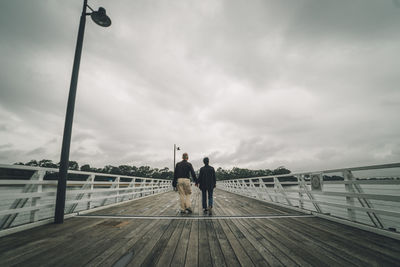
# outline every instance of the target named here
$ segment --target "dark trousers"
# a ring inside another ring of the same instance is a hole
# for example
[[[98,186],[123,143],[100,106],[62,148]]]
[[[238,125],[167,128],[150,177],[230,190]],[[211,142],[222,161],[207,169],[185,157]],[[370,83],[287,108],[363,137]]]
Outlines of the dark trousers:
[[[203,209],[206,209],[207,207],[207,193],[208,195],[208,205],[212,207],[213,205],[213,188],[209,189],[203,189],[202,192],[202,205]]]

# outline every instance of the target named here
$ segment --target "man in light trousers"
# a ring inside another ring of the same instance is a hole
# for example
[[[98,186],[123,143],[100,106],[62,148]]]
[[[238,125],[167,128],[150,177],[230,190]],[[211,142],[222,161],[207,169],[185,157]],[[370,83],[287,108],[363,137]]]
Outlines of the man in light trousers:
[[[174,188],[177,188],[180,198],[180,204],[181,208],[180,211],[182,214],[188,212],[190,215],[193,211],[191,207],[191,192],[192,194],[190,175],[197,185],[197,179],[192,164],[188,162],[188,154],[184,153],[182,156],[182,161],[177,163],[175,167],[174,175],[174,179],[172,184]]]

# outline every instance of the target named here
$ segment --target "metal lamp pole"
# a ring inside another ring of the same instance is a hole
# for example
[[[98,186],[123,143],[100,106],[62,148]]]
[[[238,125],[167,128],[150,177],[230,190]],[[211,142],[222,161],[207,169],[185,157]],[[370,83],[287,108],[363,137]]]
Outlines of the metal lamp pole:
[[[175,170],[176,160],[176,151],[181,149],[179,148],[181,147],[177,147],[175,143],[174,146],[174,161],[173,170]]]
[[[62,146],[59,173],[59,177],[57,187],[57,192],[55,214],[54,221],[58,224],[63,223],[64,219],[64,215],[66,192],[66,187],[67,173],[69,165],[69,157],[72,127],[75,102],[78,78],[81,56],[84,34],[86,19],[86,15],[91,15],[92,18],[98,25],[106,27],[111,26],[111,20],[106,16],[104,8],[101,8],[97,11],[93,11],[87,3],[87,0],[84,0],[82,12],[80,20],[78,35],[76,46],[72,73],[65,121]],[[88,14],[86,11],[88,6],[93,12]]]

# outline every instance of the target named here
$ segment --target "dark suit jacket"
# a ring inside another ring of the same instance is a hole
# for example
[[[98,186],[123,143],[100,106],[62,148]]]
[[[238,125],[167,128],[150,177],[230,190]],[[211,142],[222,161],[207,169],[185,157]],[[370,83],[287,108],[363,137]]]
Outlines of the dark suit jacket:
[[[213,167],[208,165],[204,165],[200,170],[199,179],[198,177],[199,188],[202,190],[210,189],[214,188],[216,184],[216,180],[215,171]]]
[[[174,179],[172,184],[174,188],[175,187],[176,187],[178,178],[190,178],[190,174],[191,175],[195,183],[197,183],[196,175],[193,168],[192,164],[190,163],[186,160],[182,160],[182,161],[177,163],[175,168],[174,175]]]

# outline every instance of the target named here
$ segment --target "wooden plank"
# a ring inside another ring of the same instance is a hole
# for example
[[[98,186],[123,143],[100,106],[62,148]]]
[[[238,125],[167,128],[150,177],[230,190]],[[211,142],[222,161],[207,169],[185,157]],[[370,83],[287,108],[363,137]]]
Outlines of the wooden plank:
[[[236,237],[239,242],[250,258],[255,266],[268,266],[268,264],[260,254],[249,241],[247,238],[233,222],[233,220],[230,220],[230,222],[228,225],[232,232]]]
[[[67,233],[63,236],[57,237],[58,243],[56,244],[50,245],[42,249],[39,254],[38,254],[33,257],[32,256],[26,259],[19,264],[24,265],[29,265],[38,266],[44,264],[48,264],[48,266],[54,265],[58,265],[62,261],[61,259],[67,255],[73,255],[74,251],[79,251],[79,249],[97,241],[102,239],[102,234],[107,234],[111,230],[104,227],[100,227],[101,224],[96,224],[96,227],[90,228],[90,231],[79,231],[75,233]]]
[[[145,261],[141,262],[135,256],[134,264],[133,262],[132,266],[155,266],[158,261],[166,248],[169,242],[172,238],[172,234],[174,233],[176,229],[179,225],[182,226],[183,221],[173,220],[172,220],[168,228],[162,235],[155,245],[150,251],[149,249],[148,256],[143,260]],[[173,254],[174,249],[176,245],[176,240],[174,240],[174,245],[173,249],[169,251],[170,255],[169,254],[170,259]]]
[[[107,249],[108,246],[114,242],[118,242],[118,240],[121,240],[126,233],[122,228],[114,227],[111,221],[110,224],[107,224],[95,227],[99,229],[92,229],[88,235],[84,235],[71,241],[69,246],[64,246],[65,251],[63,253],[59,253],[51,257],[44,258],[43,257],[41,261],[46,263],[46,265],[51,266],[82,266],[86,264],[92,258],[97,256],[98,254]],[[120,224],[119,221],[115,222]]]
[[[272,228],[277,232],[284,232],[292,241],[302,245],[307,251],[312,251],[320,258],[324,261],[326,265],[331,266],[355,266],[364,265],[367,263],[355,260],[351,257],[346,257],[344,253],[345,251],[338,253],[340,250],[340,246],[331,247],[323,241],[330,241],[328,240],[324,240],[323,236],[321,236],[319,232],[316,232],[314,236],[306,235],[303,228],[299,228],[292,221],[287,228],[286,223],[291,219],[283,219],[278,222],[273,220],[268,220],[268,225]]]
[[[168,229],[171,225],[171,220],[160,220],[158,224],[151,230],[150,234],[147,234],[140,238],[131,249],[134,253],[134,257],[127,266],[139,266],[145,261],[149,254],[162,236]]]
[[[239,230],[246,238],[254,248],[255,248],[268,264],[270,266],[288,266],[281,263],[277,257],[266,248],[264,246],[260,240],[262,238],[258,238],[254,236],[254,232],[251,228],[247,228],[243,226],[240,222],[242,220],[232,220],[232,221]],[[292,266],[296,266],[293,263]]]
[[[30,259],[34,258],[39,259],[44,256],[46,256],[49,251],[52,251],[60,247],[64,246],[64,242],[68,242],[67,243],[73,239],[70,231],[66,232],[61,232],[61,234],[56,236],[42,237],[30,240],[30,242],[18,247],[14,247],[9,250],[2,253],[0,257],[0,262],[13,262],[14,264],[19,263],[25,261],[30,262]],[[80,228],[76,229],[74,233],[77,235],[83,234],[87,229],[100,223],[105,220],[96,220],[94,221],[90,221],[86,224],[80,226]],[[13,236],[18,236],[22,235],[28,231],[25,231],[14,234]],[[57,227],[61,228],[64,226],[59,224]],[[29,232],[33,231],[35,229],[30,229]]]
[[[353,240],[356,242],[360,242],[367,245],[376,246],[380,251],[382,253],[388,252],[390,257],[390,253],[400,253],[400,241],[398,240],[382,236],[381,235],[369,232],[356,228],[327,220],[323,220],[319,218],[314,218],[314,220],[318,220],[318,223],[312,224],[312,226],[322,230],[329,230],[333,234],[340,236],[341,238]],[[374,249],[376,248],[370,247]]]
[[[170,266],[184,266],[189,242],[190,233],[191,227],[193,220],[185,220],[185,223],[182,230],[181,235],[179,238],[179,240],[175,250],[173,254]],[[161,258],[159,262],[160,263],[162,263]],[[161,266],[160,264],[157,265]]]
[[[60,232],[64,233],[70,231],[74,231],[82,226],[80,222],[74,218],[66,219],[62,226],[58,224],[49,224],[30,229],[20,232],[16,233],[6,236],[0,238],[0,254],[6,251],[12,250],[18,248],[31,242],[39,239],[46,238],[54,236],[58,236]]]
[[[282,240],[281,237],[274,232],[267,229],[259,220],[253,219],[255,220],[251,220],[251,225],[252,229],[258,232],[264,238],[264,242],[268,242],[272,252],[274,247],[277,248],[276,251],[277,255],[285,255],[278,258],[281,260],[285,258],[285,257],[290,259],[297,264],[301,266],[312,266],[312,264],[307,261],[303,259],[303,255],[298,251],[296,247],[288,246],[287,243]],[[283,253],[279,253],[280,250]],[[245,222],[248,223],[248,221]]]
[[[251,229],[250,234],[252,234],[255,239],[262,244],[264,248],[265,248],[285,266],[298,266],[296,262],[288,256],[285,252],[287,252],[287,248],[283,246],[279,246],[270,239],[260,227],[254,224],[253,220],[238,220],[239,223],[242,224],[244,228]]]
[[[207,237],[208,239],[209,245],[208,245],[210,253],[212,264],[212,266],[227,266],[225,263],[224,255],[222,253],[220,245],[217,237],[211,220],[205,220],[206,230]],[[200,250],[202,249],[200,246]]]
[[[294,233],[287,232],[282,230],[277,227],[275,227],[271,220],[267,219],[261,220],[256,219],[256,221],[270,233],[280,241],[284,242],[285,246],[289,248],[291,252],[295,253],[306,261],[310,264],[319,266],[334,266],[336,262],[330,258],[321,258],[316,254],[312,253],[312,250],[306,248],[310,246],[314,249],[314,245],[307,243],[304,239],[303,242],[296,241]],[[334,264],[332,265],[328,265],[328,263]]]
[[[143,229],[146,224],[145,222],[137,220],[126,220],[115,226],[109,226],[110,230],[111,231],[103,232],[98,236],[102,237],[98,239],[96,238],[91,240],[86,246],[80,245],[75,249],[67,253],[59,262],[66,266],[75,266],[78,262],[80,266],[81,265],[88,265],[92,260],[96,260],[100,261],[111,254],[115,251],[115,246],[119,244],[119,247],[127,243],[126,242],[125,236],[138,228]]]
[[[186,266],[198,266],[198,262],[199,242],[199,221],[195,219],[192,223],[191,228],[188,246],[186,254],[185,265]]]
[[[223,254],[226,265],[230,267],[241,266],[239,261],[236,256],[236,255],[229,242],[219,222],[219,220],[212,220],[211,222],[213,227],[215,231],[216,237],[219,243],[221,250],[222,254]]]
[[[219,222],[236,256],[239,262],[242,266],[255,266],[250,258],[247,254],[245,248],[242,247],[240,243],[234,235],[229,227],[226,222],[226,220],[219,220]]]
[[[171,263],[173,258],[174,253],[183,254],[185,257],[186,253],[186,247],[182,250],[176,251],[178,243],[182,242],[181,237],[184,226],[187,220],[179,220],[177,225],[175,229],[162,252],[158,261],[156,265],[159,266],[170,266]]]
[[[326,235],[326,242],[332,243],[334,247],[338,249],[342,249],[344,253],[349,252],[349,257],[356,258],[361,261],[366,261],[368,265],[372,263],[387,264],[392,264],[396,262],[400,259],[400,253],[393,250],[400,246],[400,242],[395,246],[391,248],[382,248],[381,245],[372,243],[369,241],[368,236],[372,236],[375,234],[362,231],[362,235],[358,236],[349,237],[344,234],[342,234],[340,229],[332,229],[321,227],[320,224],[323,220],[318,218],[314,218],[314,223],[304,224],[306,223],[294,218],[292,220],[302,225],[302,232],[311,234],[317,233],[321,236]],[[384,237],[380,237],[382,246],[384,244],[386,239],[390,241],[390,238]],[[364,239],[363,235],[368,237]]]
[[[199,253],[198,260],[199,266],[212,266],[211,259],[210,249],[208,239],[206,224],[205,220],[199,220],[199,234],[198,232],[199,238],[199,242],[198,255]]]
[[[134,245],[145,235],[149,235],[154,228],[158,227],[159,221],[153,220],[138,220],[139,226],[135,227],[132,229],[128,228],[129,232],[118,242],[111,244],[108,249],[97,256],[91,259],[87,264],[87,266],[95,267],[100,265],[105,266],[111,266],[122,257],[132,252],[133,257],[135,252],[133,249]]]

